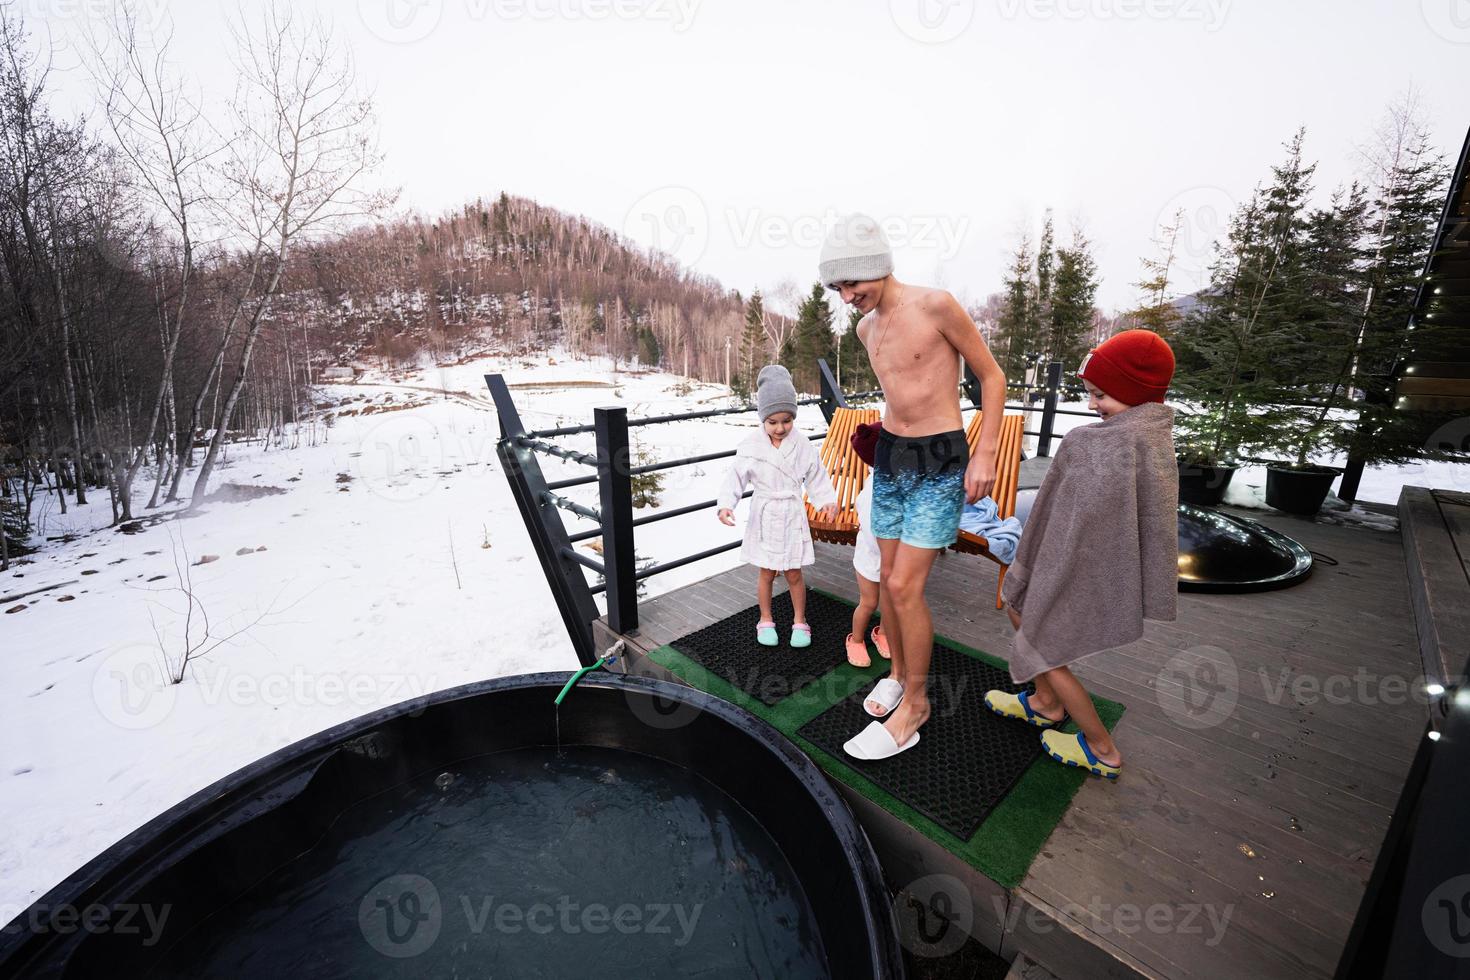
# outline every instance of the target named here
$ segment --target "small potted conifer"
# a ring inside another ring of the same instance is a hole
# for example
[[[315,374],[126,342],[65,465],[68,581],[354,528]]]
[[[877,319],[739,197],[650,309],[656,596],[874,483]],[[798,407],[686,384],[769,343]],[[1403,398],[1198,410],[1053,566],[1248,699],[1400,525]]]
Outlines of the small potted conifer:
[[[1268,412],[1268,422],[1278,435],[1272,443],[1290,451],[1291,458],[1268,465],[1265,497],[1268,505],[1283,512],[1306,516],[1314,515],[1319,511],[1334,481],[1341,473],[1340,468],[1312,462],[1312,458],[1330,454],[1339,447],[1342,426],[1322,408],[1313,406],[1281,406]]]

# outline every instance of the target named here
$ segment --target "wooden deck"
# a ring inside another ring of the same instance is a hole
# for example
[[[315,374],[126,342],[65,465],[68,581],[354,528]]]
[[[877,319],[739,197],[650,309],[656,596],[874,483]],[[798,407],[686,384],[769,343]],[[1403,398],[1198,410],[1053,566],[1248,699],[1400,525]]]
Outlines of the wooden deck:
[[[1019,887],[1000,896],[991,927],[976,923],[975,937],[1008,959],[1022,952],[1065,980],[1103,976],[1300,978],[1332,975],[1428,714],[1422,695],[1422,671],[1400,535],[1249,512],[1339,564],[1319,563],[1310,580],[1290,590],[1250,595],[1181,594],[1177,622],[1149,625],[1145,640],[1091,657],[1076,670],[1089,688],[1128,707],[1116,735],[1126,755],[1126,774],[1114,784],[1089,779]],[[1011,626],[993,604],[995,565],[949,552],[938,562],[928,593],[937,632],[1004,657],[1009,653]],[[642,603],[640,634],[629,641],[634,655],[736,612],[754,602],[753,571],[739,567]],[[1228,714],[1192,716],[1168,672],[1199,661],[1211,662],[1234,705]],[[848,548],[820,544],[808,583],[841,596],[857,597]]]

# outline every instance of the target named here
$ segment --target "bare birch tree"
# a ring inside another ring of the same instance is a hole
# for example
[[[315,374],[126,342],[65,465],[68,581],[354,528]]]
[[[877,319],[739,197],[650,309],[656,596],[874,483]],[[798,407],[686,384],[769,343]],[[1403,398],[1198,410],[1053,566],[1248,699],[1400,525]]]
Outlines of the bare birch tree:
[[[103,99],[104,115],[120,151],[131,166],[137,182],[162,211],[178,254],[174,261],[156,263],[156,267],[174,272],[173,296],[158,295],[162,368],[147,425],[131,442],[128,457],[116,482],[122,520],[131,519],[131,487],[154,442],[168,402],[167,418],[173,418],[174,365],[180,341],[188,325],[191,291],[194,282],[199,213],[207,195],[202,179],[206,162],[223,147],[203,122],[199,101],[185,94],[169,63],[170,33],[164,33],[149,51],[139,40],[135,13],[125,6],[118,8],[108,39],[92,38],[93,71]]]
[[[256,34],[244,23],[234,26],[241,82],[231,105],[238,130],[225,172],[235,191],[228,212],[239,233],[255,252],[262,277],[245,313],[243,342],[235,372],[194,486],[190,507],[200,505],[247,379],[253,350],[292,251],[299,242],[353,219],[379,214],[391,204],[394,195],[361,186],[382,160],[376,145],[375,114],[371,99],[357,92],[353,63],[320,20],[298,26],[288,5],[278,2],[262,14]]]

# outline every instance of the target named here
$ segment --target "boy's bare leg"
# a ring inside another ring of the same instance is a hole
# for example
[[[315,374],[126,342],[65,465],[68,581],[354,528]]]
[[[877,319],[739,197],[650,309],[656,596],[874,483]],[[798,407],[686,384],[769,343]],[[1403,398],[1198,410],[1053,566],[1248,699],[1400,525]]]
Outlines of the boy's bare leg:
[[[1043,682],[1079,727],[1093,753],[1100,760],[1112,766],[1119,766],[1122,760],[1118,749],[1097,713],[1090,696],[1081,683],[1065,665],[1046,672],[1034,678],[1040,695]]]
[[[895,605],[890,584],[900,540],[879,538],[880,560],[879,606],[885,626],[884,631],[891,656],[889,678],[904,684],[904,649],[900,626],[900,616]],[[886,707],[869,699],[866,704],[871,710],[883,712]]]
[[[776,572],[772,570],[763,568],[758,570],[758,599],[761,622],[768,622],[773,621],[772,608],[772,598],[773,584]]]
[[[928,549],[897,543],[888,586],[891,607],[897,616],[898,629],[885,628],[894,657],[894,674],[904,685],[904,699],[884,724],[897,744],[902,745],[928,720],[930,708],[927,696],[927,681],[932,655],[933,630],[931,617],[924,594],[927,578],[938,553],[936,549]],[[904,658],[900,666],[898,647],[892,646],[895,634],[900,634]]]
[[[1067,710],[1064,703],[1055,689],[1048,679],[1048,673],[1035,676],[1032,681],[1035,687],[1035,693],[1028,697],[1028,702],[1035,711],[1044,717],[1054,721],[1059,721]]]
[[[1036,691],[1027,699],[1032,709],[1044,717],[1054,721],[1060,720],[1066,709],[1050,682],[1047,674],[1043,673],[1031,679]],[[1021,615],[1008,603],[1005,610],[1015,630],[1019,631],[1022,623]]]
[[[806,589],[802,572],[799,568],[784,571],[784,576],[788,585],[794,612],[794,623],[807,623],[805,612],[806,608]]]
[[[855,641],[863,642],[868,630],[872,615],[879,605],[879,585],[855,573],[859,594],[859,601],[854,611],[852,621],[852,635]]]

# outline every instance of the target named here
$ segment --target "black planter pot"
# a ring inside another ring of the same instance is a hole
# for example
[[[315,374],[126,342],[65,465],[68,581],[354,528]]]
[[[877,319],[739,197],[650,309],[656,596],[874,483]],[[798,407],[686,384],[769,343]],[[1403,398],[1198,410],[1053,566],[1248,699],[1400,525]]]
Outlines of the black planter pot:
[[[1317,513],[1339,472],[1334,468],[1316,467],[1301,469],[1282,467],[1268,467],[1265,499],[1269,506],[1287,513],[1309,516]]]
[[[1178,461],[1179,477],[1179,502],[1205,506],[1215,506],[1221,503],[1237,467],[1226,465],[1213,466],[1186,462],[1182,459]]]

